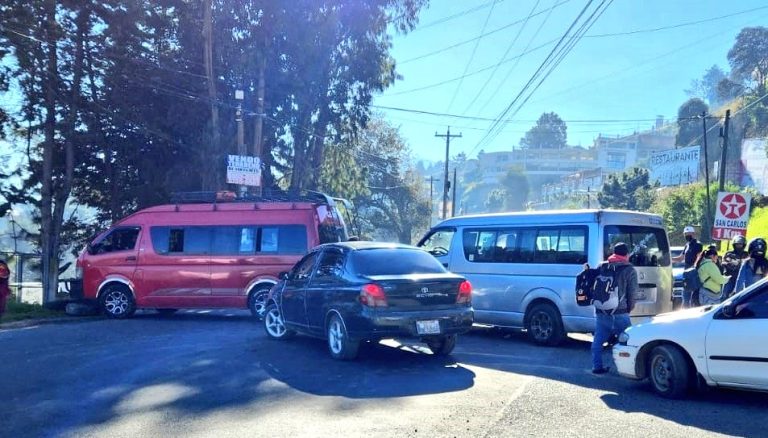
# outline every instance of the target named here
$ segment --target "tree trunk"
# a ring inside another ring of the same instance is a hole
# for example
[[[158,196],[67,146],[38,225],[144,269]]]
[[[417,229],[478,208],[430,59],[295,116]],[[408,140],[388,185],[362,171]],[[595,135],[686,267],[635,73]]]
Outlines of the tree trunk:
[[[56,278],[50,274],[57,271],[57,253],[56,249],[57,237],[54,233],[52,213],[53,195],[53,160],[55,147],[56,121],[56,98],[58,85],[57,58],[57,47],[56,0],[47,0],[44,7],[46,15],[46,40],[45,45],[47,49],[45,71],[43,77],[45,118],[44,123],[44,138],[42,155],[41,206],[41,229],[43,301],[47,302],[56,293]]]
[[[220,174],[218,166],[223,166],[223,161],[218,159],[220,155],[219,107],[218,109],[216,85],[213,69],[212,0],[204,0],[203,38],[204,38],[203,56],[208,87],[208,96],[211,114],[211,142],[201,148],[202,154],[201,158],[202,182],[203,190],[218,190],[221,186],[218,176]]]

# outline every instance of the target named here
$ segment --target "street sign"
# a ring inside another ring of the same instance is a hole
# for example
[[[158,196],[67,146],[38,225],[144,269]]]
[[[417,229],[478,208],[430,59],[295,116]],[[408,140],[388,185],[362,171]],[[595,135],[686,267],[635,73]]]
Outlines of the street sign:
[[[261,186],[261,163],[258,157],[234,155],[228,155],[227,168],[227,183],[234,184],[252,186]]]
[[[729,240],[737,235],[746,235],[747,224],[748,224],[751,199],[751,195],[741,193],[719,192],[716,205],[716,213],[711,238],[718,240]]]

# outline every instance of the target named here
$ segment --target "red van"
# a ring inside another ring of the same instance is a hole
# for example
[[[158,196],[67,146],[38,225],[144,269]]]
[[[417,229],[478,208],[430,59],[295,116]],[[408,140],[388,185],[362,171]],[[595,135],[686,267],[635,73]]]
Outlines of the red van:
[[[200,193],[181,197],[178,203],[147,208],[125,218],[95,238],[77,260],[77,274],[82,280],[81,298],[97,303],[107,316],[114,318],[127,318],[140,308],[151,308],[163,313],[172,313],[181,308],[249,308],[256,317],[261,314],[268,291],[278,280],[279,273],[288,270],[310,249],[319,244],[349,240],[349,233],[343,216],[349,212],[347,201],[316,193],[301,197],[263,197],[256,199],[236,199],[232,194],[225,202],[220,194]]]

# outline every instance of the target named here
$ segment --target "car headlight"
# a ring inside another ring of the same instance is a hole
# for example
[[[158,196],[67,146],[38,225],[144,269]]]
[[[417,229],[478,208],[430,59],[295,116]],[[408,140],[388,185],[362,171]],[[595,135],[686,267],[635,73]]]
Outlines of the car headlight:
[[[623,332],[619,334],[618,339],[618,343],[622,345],[627,345],[627,344],[629,341],[629,335],[627,332]]]

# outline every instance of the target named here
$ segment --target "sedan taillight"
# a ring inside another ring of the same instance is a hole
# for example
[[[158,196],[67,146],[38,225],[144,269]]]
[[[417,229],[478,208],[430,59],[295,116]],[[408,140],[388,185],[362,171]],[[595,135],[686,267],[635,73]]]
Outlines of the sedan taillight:
[[[471,302],[471,298],[472,287],[470,281],[464,280],[459,286],[459,291],[456,302],[458,304],[467,304]]]
[[[382,287],[376,284],[370,283],[362,286],[359,298],[360,303],[365,306],[372,307],[385,307],[388,305],[386,295]]]

